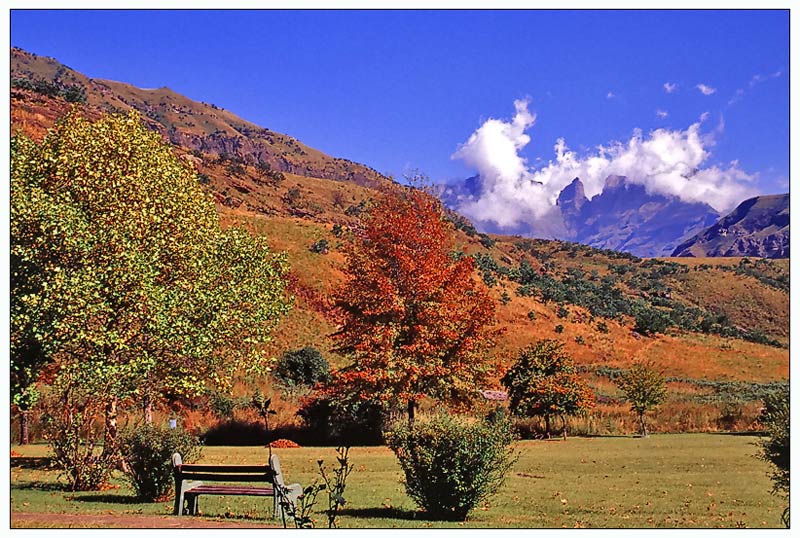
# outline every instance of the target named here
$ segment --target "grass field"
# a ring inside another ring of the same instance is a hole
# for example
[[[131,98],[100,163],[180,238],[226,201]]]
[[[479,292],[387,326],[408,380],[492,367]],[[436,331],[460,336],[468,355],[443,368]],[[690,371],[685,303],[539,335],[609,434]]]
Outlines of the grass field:
[[[403,475],[392,453],[386,447],[355,447],[350,452],[355,469],[348,481],[346,496],[348,503],[338,523],[345,528],[501,527],[572,528],[709,528],[720,527],[779,528],[785,501],[770,494],[769,466],[753,456],[758,450],[754,436],[717,434],[654,435],[645,439],[626,437],[576,438],[565,440],[519,442],[520,457],[499,494],[473,512],[465,523],[429,522],[406,495],[400,481]],[[11,477],[12,527],[15,513],[37,512],[97,515],[166,515],[172,511],[172,499],[157,503],[136,503],[124,482],[115,477],[115,488],[101,492],[74,493],[65,491],[56,471],[47,468],[48,446],[37,445],[12,448],[23,456],[12,458]],[[249,497],[201,497],[200,507],[204,518],[227,518],[270,523],[270,502]],[[298,449],[277,449],[287,481],[309,485],[317,475],[317,460],[335,461],[333,448],[302,448]],[[267,461],[267,450],[259,447],[207,447],[203,449],[202,461],[221,463],[255,463]],[[318,525],[323,526],[324,514],[318,514]],[[322,493],[318,507],[328,502]]]

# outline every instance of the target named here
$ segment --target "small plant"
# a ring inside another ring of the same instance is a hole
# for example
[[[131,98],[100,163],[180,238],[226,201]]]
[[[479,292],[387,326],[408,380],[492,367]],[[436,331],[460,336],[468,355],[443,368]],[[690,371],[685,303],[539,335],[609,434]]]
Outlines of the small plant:
[[[602,333],[606,334],[610,331],[607,325],[604,321],[599,321],[596,326],[598,331]]]
[[[557,324],[554,329],[556,333],[560,334],[563,333],[564,328],[562,324]]]
[[[265,441],[269,449],[270,456],[272,455],[271,446],[268,440],[269,436],[269,430],[268,419],[269,415],[274,415],[277,413],[271,408],[271,398],[265,398],[261,393],[257,388],[251,400],[251,406],[261,417],[264,423],[265,435],[266,439]]]
[[[197,438],[181,429],[157,427],[151,424],[145,424],[121,433],[119,444],[122,457],[125,462],[125,474],[138,499],[145,501],[156,501],[163,498],[170,490],[173,485],[171,456],[176,452],[180,453],[185,464],[197,460],[200,454],[200,448]]]
[[[324,461],[322,459],[318,460],[319,470],[328,494],[328,509],[326,512],[329,528],[337,528],[335,521],[340,508],[344,506],[346,502],[344,496],[347,478],[355,467],[349,463],[348,457],[350,447],[337,447],[337,461],[339,466],[332,469],[332,476],[329,476],[323,465]]]
[[[575,337],[575,342],[580,345],[583,345],[585,342],[583,336],[579,335]]]
[[[311,485],[306,487],[298,497],[296,502],[292,502],[286,495],[281,492],[279,502],[283,511],[283,527],[287,528],[287,517],[293,520],[295,527],[300,529],[313,528],[314,524],[311,514],[317,500],[317,496],[322,490],[326,489],[326,484],[321,484],[316,480]]]
[[[528,319],[532,321],[536,320],[536,312],[532,310],[527,313],[527,315]]]
[[[503,305],[506,305],[511,302],[511,298],[508,293],[504,290],[501,296],[500,300]]]
[[[520,456],[512,448],[514,437],[508,421],[473,421],[446,415],[439,415],[427,421],[418,421],[411,427],[403,423],[390,434],[388,444],[395,454],[405,475],[405,488],[408,495],[432,517],[439,519],[463,521],[472,509],[496,493],[504,482],[505,476]]]

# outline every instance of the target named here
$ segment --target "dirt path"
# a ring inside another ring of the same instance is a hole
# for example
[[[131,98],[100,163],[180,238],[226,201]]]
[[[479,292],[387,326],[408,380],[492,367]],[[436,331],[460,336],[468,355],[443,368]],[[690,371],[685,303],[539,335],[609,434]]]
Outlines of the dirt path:
[[[255,528],[282,527],[281,523],[270,521],[222,520],[203,519],[199,517],[112,515],[81,514],[35,513],[11,512],[11,528],[159,528]]]

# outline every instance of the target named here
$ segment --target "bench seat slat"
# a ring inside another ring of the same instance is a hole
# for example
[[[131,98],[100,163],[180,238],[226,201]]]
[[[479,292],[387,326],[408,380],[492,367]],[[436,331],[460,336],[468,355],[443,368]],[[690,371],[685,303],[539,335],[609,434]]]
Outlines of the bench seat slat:
[[[228,495],[264,496],[274,496],[274,488],[237,487],[235,486],[204,486],[206,485],[193,488],[187,491],[186,494],[190,496],[193,495],[205,494]]]

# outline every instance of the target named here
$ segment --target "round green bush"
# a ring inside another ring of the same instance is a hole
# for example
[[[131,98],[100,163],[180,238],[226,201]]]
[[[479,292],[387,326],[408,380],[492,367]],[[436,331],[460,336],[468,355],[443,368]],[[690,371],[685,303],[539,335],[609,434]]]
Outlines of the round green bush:
[[[312,347],[305,347],[298,350],[285,352],[279,359],[274,370],[274,376],[280,383],[289,388],[301,386],[311,387],[318,382],[325,382],[330,380],[330,366],[328,362],[319,351]]]
[[[405,475],[405,488],[408,495],[431,517],[436,519],[464,521],[471,510],[497,492],[504,482],[506,474],[519,458],[512,445],[515,438],[508,421],[503,419],[476,421],[444,415],[439,415],[427,421],[416,423],[412,428],[402,424],[388,435],[388,444],[397,457]]]
[[[154,501],[164,497],[170,490],[173,485],[172,464],[171,458],[174,452],[180,453],[185,464],[198,460],[200,453],[200,446],[197,438],[181,429],[174,429],[158,427],[148,423],[120,433],[119,441],[120,451],[125,463],[125,475],[139,499],[146,501]]]

